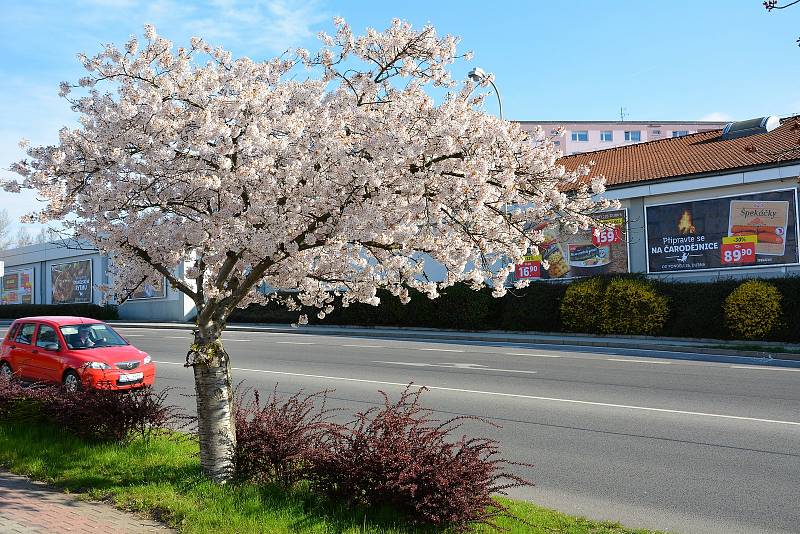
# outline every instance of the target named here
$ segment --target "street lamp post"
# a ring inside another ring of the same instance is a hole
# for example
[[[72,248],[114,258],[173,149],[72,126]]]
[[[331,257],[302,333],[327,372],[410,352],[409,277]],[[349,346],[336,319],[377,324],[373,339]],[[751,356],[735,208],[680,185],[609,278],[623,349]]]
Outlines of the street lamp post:
[[[502,121],[503,119],[503,114],[501,97],[499,91],[497,87],[490,77],[484,70],[479,67],[474,67],[468,74],[469,78],[477,83],[483,83],[487,81],[492,85],[496,94],[498,100],[499,108],[499,114]]]

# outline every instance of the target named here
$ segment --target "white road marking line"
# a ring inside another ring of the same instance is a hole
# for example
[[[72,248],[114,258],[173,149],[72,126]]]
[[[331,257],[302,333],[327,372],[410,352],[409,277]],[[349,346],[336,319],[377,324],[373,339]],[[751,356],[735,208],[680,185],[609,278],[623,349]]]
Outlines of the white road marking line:
[[[464,350],[460,349],[453,349],[433,348],[420,348],[417,350],[428,351],[450,352],[457,352],[461,353],[465,352]]]
[[[274,343],[281,344],[286,344],[305,345],[312,345],[316,343],[311,342],[304,342],[284,341],[277,341]]]
[[[378,361],[374,361],[371,363],[379,363],[404,366],[423,367],[435,367],[451,369],[464,370],[489,371],[495,371],[515,373],[536,374],[537,371],[503,369],[494,368],[490,368],[480,364],[449,364],[447,363],[439,364],[419,363],[413,362]]]
[[[609,361],[622,362],[642,363],[663,364],[673,364],[669,361],[650,360],[626,359],[628,358],[606,358],[605,360]]]
[[[385,348],[384,346],[378,345],[368,345],[348,344],[343,344],[342,347],[366,348]]]
[[[116,330],[123,331],[143,331],[166,332],[187,332],[187,334],[191,334],[193,329],[189,328],[158,328],[122,327],[116,326],[112,323],[111,324]],[[277,332],[268,332],[234,329],[225,330],[229,333],[238,333],[264,335],[305,335],[305,334]]]
[[[787,368],[781,367],[759,366],[735,365],[731,365],[730,368],[738,369],[755,370],[783,371],[796,372],[800,372],[800,368]]]
[[[412,384],[411,387],[420,388],[424,387],[430,390],[446,391],[503,397],[596,406],[634,410],[715,418],[787,425],[800,427],[800,422],[767,419],[721,414],[687,411],[671,409],[626,405],[571,399],[556,398],[517,394],[425,385],[418,385]],[[232,370],[278,375],[354,382],[406,387],[410,384],[402,383],[352,378],[263,370],[233,367]],[[185,365],[182,363],[156,361],[160,364]]]
[[[191,336],[187,335],[185,336],[161,336],[165,339],[177,339],[184,340],[191,339]]]
[[[560,358],[563,356],[559,355],[535,354],[523,353],[522,353],[502,353],[506,355],[519,356],[530,356],[534,357],[555,358]]]
[[[143,334],[125,334],[125,337],[145,337],[145,335]]]

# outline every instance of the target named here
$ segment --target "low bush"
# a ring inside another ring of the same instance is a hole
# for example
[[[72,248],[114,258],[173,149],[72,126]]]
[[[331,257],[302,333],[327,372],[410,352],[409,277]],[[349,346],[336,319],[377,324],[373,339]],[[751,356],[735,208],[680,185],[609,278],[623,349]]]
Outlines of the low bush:
[[[54,424],[68,433],[89,440],[116,442],[126,441],[136,436],[149,437],[152,432],[175,426],[180,418],[176,408],[166,404],[167,390],[157,393],[148,386],[134,390],[121,391],[86,389],[71,393],[58,386],[40,385],[23,385],[15,378],[7,379],[0,376],[0,420],[40,419]]]
[[[118,310],[116,306],[111,305],[101,306],[93,304],[56,304],[52,305],[40,304],[18,304],[14,305],[0,305],[0,319],[14,319],[32,316],[52,315],[69,316],[76,316],[92,318],[99,320],[113,320],[118,319]]]
[[[176,409],[165,403],[167,390],[156,393],[151,387],[147,386],[135,390],[119,391],[104,389],[85,389],[70,393],[59,387],[43,388],[38,391],[44,417],[74,435],[90,440],[119,442],[127,440],[134,436],[148,437],[152,432],[172,426],[177,420]]]
[[[730,336],[725,326],[723,305],[726,298],[737,285],[736,281],[722,280],[711,283],[693,282],[673,282],[652,280],[651,284],[663,295],[668,299],[669,307],[669,314],[661,335],[676,337],[710,338],[725,339]]]
[[[312,323],[363,326],[392,326],[469,329],[501,329],[523,331],[557,332],[622,333],[622,329],[614,325],[601,326],[601,310],[610,278],[599,277],[574,281],[535,282],[525,289],[509,289],[504,297],[497,299],[491,297],[488,288],[477,292],[461,284],[446,289],[440,298],[433,300],[414,290],[409,291],[411,302],[405,305],[385,290],[379,290],[380,306],[354,304],[345,309],[336,304],[336,309],[322,320],[317,319],[315,309],[302,309]],[[645,281],[650,288],[667,299],[667,318],[658,334],[663,336],[729,339],[740,337],[727,327],[724,309],[726,299],[742,282],[724,278],[711,282],[688,282],[648,279],[641,275],[624,275],[616,278]],[[800,342],[800,276],[769,279],[781,294],[781,319],[764,338],[774,341]],[[289,312],[274,302],[264,306],[252,305],[245,310],[237,310],[230,321],[294,323],[301,312]],[[635,328],[631,330],[641,334],[648,329]]]
[[[660,333],[666,321],[668,314],[667,299],[658,293],[650,283],[645,280],[629,278],[618,278],[610,281],[606,287],[599,307],[600,311],[599,329],[602,333],[609,334],[638,335],[654,335]]]
[[[601,278],[590,278],[569,285],[565,292],[560,306],[561,320],[564,330],[574,332],[594,333],[598,331],[600,324],[600,306],[603,300],[606,281]]]
[[[491,290],[484,288],[476,291],[465,284],[457,284],[443,290],[442,295],[431,302],[436,308],[437,321],[445,328],[472,330],[476,329],[487,328],[496,299],[491,296]],[[408,305],[415,305],[414,300]]]
[[[509,289],[505,296],[500,299],[501,308],[499,312],[498,327],[506,330],[551,332],[557,332],[562,330],[560,314],[560,307],[566,291],[569,286],[563,283],[553,282],[532,283],[529,287],[522,289]]]
[[[330,420],[334,411],[326,408],[327,391],[304,395],[300,392],[283,398],[278,394],[277,385],[266,401],[262,406],[258,391],[253,391],[249,401],[246,394],[237,394],[235,412],[236,445],[234,451],[234,468],[238,480],[262,483],[277,483],[287,488],[307,476],[311,465],[324,449],[336,427]],[[317,407],[317,401],[322,405]]]
[[[724,303],[725,322],[731,333],[736,337],[742,339],[762,339],[768,336],[779,324],[781,317],[781,294],[776,287],[767,282],[758,280],[750,280],[743,283],[728,296]]]
[[[29,420],[35,419],[40,413],[40,404],[36,397],[36,393],[28,388],[26,388],[15,378],[10,378],[0,375],[0,421]]]
[[[494,525],[493,519],[509,511],[490,497],[495,492],[503,494],[505,489],[531,484],[520,477],[503,472],[503,468],[514,463],[499,458],[497,441],[480,438],[452,438],[465,418],[457,418],[442,422],[430,418],[430,412],[419,405],[420,396],[424,388],[412,391],[409,386],[393,404],[383,392],[383,406],[357,414],[355,421],[342,427],[335,433],[327,454],[318,456],[311,472],[312,487],[324,494],[352,505],[363,506],[374,509],[388,508],[394,510],[412,525],[465,531],[473,524]]]
[[[778,289],[782,296],[781,303],[781,314],[782,318],[778,326],[774,331],[770,338],[776,340],[800,342],[800,277],[788,277],[769,280]]]

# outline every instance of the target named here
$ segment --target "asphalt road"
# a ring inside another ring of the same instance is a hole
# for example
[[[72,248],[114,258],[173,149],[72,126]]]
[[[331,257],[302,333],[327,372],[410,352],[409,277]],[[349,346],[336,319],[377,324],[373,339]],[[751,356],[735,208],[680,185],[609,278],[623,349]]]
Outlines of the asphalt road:
[[[628,350],[588,348],[584,351],[518,345],[455,342],[447,343],[297,334],[229,332],[224,338],[234,366],[234,379],[267,392],[278,383],[280,392],[334,388],[333,404],[353,412],[380,403],[379,389],[396,396],[408,382],[429,386],[423,402],[444,418],[454,415],[481,416],[502,425],[501,431],[471,422],[466,431],[497,438],[507,458],[534,464],[534,468],[520,468],[518,473],[536,482],[536,487],[515,490],[512,495],[574,514],[619,521],[626,525],[685,533],[722,534],[800,533],[800,369],[669,359],[669,352],[656,359]],[[172,401],[194,410],[192,373],[182,365],[190,339],[189,331],[119,328],[133,344],[150,353],[158,364],[157,386],[176,387]]]

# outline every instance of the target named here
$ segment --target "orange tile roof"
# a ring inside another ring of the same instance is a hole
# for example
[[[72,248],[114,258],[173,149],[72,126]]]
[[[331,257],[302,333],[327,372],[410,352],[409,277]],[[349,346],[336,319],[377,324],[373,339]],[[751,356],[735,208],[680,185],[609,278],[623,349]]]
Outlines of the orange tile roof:
[[[674,138],[670,138],[563,157],[558,162],[573,171],[579,164],[595,163],[588,178],[603,174],[608,188],[618,187],[662,179],[684,179],[696,175],[715,173],[765,165],[774,165],[800,159],[800,115],[781,119],[781,125],[770,132],[732,139],[719,139],[723,130],[713,130]]]

